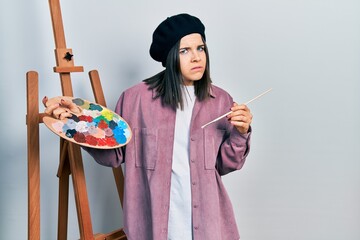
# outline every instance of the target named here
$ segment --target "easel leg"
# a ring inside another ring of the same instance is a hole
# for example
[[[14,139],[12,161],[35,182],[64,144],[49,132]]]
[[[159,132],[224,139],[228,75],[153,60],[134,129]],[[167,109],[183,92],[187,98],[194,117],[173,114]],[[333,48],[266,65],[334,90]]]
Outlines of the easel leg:
[[[74,190],[79,224],[80,236],[82,240],[94,239],[92,228],[91,217],[87,194],[85,178],[84,170],[82,160],[81,151],[79,146],[73,143],[69,143],[69,154],[70,166],[72,177]]]
[[[69,162],[69,157],[67,152],[68,146],[68,142],[63,139],[60,139],[60,162],[57,176],[59,177],[59,199],[58,204],[59,202],[58,211],[58,240],[66,240],[67,238],[68,215],[69,187],[69,176],[71,172]]]
[[[27,124],[28,164],[28,240],[40,240],[40,160],[39,153],[40,149],[39,144],[39,118],[38,95],[38,76],[37,72],[31,71],[26,74],[27,80],[27,116],[26,120]]]

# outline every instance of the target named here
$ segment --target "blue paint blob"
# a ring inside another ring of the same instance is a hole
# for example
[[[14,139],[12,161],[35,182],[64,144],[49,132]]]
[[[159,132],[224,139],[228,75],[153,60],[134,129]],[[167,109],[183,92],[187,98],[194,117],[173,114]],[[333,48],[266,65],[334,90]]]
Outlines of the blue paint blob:
[[[90,103],[89,111],[90,110],[97,110],[101,112],[103,109],[101,106],[96,104]]]
[[[73,138],[73,136],[78,132],[74,129],[68,129],[65,134],[68,138]]]
[[[75,121],[75,122],[79,122],[80,120],[77,116],[73,114],[69,119],[71,119]]]
[[[84,100],[80,98],[76,98],[72,100],[72,102],[79,106],[85,105],[84,104]]]
[[[123,135],[124,134],[124,130],[120,127],[117,127],[114,129],[113,130],[114,135]]]
[[[128,126],[125,121],[120,120],[118,123],[118,126],[122,128],[123,129],[129,128],[128,127]]]
[[[111,120],[111,122],[110,120],[108,124],[110,129],[114,130],[118,125],[114,120]]]
[[[127,139],[124,134],[119,134],[121,135],[114,135],[114,137],[119,144],[123,144],[126,143]]]

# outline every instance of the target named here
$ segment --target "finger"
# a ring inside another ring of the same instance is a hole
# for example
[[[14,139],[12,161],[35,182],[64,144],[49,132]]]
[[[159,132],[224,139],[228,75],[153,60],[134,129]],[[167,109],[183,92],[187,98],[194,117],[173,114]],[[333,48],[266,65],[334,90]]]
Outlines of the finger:
[[[52,111],[53,116],[58,119],[60,119],[60,116],[65,113],[67,113],[66,109],[61,107],[57,108]]]
[[[62,106],[67,108],[71,111],[75,113],[79,113],[81,112],[77,105],[71,101],[67,101],[63,99],[61,99],[61,104]]]
[[[238,122],[242,122],[246,123],[249,122],[249,118],[248,118],[245,116],[236,116],[229,119],[231,121]]]
[[[235,111],[239,110],[250,111],[248,107],[246,105],[242,104],[240,105],[236,103],[234,103],[232,109],[231,107],[231,111]]]
[[[246,126],[247,127],[251,124],[251,120],[247,118],[232,118],[234,119],[230,119],[230,123],[237,126],[242,126],[242,127]]]
[[[42,102],[45,108],[46,106],[47,108],[46,104],[48,100],[48,97],[46,96],[44,96],[43,100],[42,98]]]
[[[54,110],[59,108],[59,104],[57,103],[46,107],[46,109],[44,111],[45,113],[50,115],[52,114]]]
[[[242,122],[232,121],[231,122],[231,123],[239,132],[243,134],[247,133],[250,127],[250,124]]]
[[[230,119],[237,116],[241,116],[250,117],[251,115],[251,113],[241,109],[240,110],[236,110],[232,112],[228,115],[228,119]]]
[[[239,130],[244,133],[244,132],[248,132],[246,131],[248,130],[250,125],[247,123],[235,121],[231,121],[231,124],[234,126]]]
[[[234,116],[244,115],[248,115],[250,113],[242,109],[239,109],[237,110],[232,111],[231,115]]]
[[[71,111],[74,113],[81,113],[81,111],[79,107],[74,103],[73,103],[70,108],[70,112]]]
[[[62,120],[66,118],[68,118],[72,117],[72,114],[68,112],[64,112],[60,114],[59,119]]]
[[[249,124],[245,122],[239,121],[231,121],[231,125],[232,124],[235,126],[245,128],[248,126],[249,126]]]
[[[229,117],[229,121],[236,121],[245,122],[251,124],[252,120],[253,117],[251,113],[243,111],[238,111],[234,113],[230,119]]]

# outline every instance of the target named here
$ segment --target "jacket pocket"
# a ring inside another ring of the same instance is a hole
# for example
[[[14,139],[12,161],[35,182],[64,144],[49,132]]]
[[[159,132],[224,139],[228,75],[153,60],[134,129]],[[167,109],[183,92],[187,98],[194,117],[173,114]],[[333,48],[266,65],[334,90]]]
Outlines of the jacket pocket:
[[[157,129],[141,128],[143,129],[133,129],[134,133],[135,147],[135,163],[136,167],[142,167],[149,170],[155,170],[157,157]]]
[[[226,132],[225,130],[217,129],[216,130],[216,131],[212,130],[208,131],[204,130],[204,153],[205,161],[204,165],[206,170],[215,170],[217,157],[219,153],[219,150]]]

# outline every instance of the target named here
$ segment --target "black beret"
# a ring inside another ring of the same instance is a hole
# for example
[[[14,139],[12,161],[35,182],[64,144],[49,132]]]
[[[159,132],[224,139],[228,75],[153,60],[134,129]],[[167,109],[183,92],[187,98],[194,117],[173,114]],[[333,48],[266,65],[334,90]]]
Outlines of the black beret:
[[[162,63],[165,68],[167,56],[171,48],[183,37],[190,34],[195,33],[199,33],[205,40],[205,28],[201,21],[198,18],[185,13],[180,14],[169,17],[162,22],[160,24],[155,30],[153,34],[152,43],[150,47],[150,56],[155,60]]]

